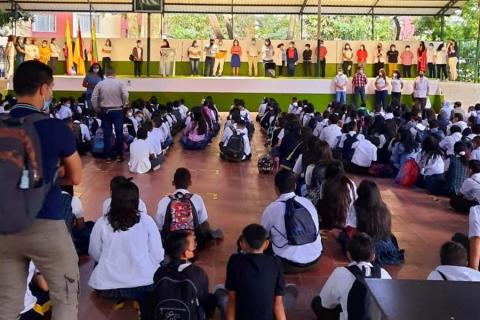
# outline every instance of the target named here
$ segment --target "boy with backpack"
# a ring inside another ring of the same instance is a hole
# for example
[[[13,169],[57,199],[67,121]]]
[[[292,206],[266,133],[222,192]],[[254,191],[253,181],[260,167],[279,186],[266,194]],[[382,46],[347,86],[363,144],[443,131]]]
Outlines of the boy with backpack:
[[[246,122],[242,119],[233,119],[234,122],[233,125],[226,127],[220,144],[220,157],[223,159],[233,161],[240,161],[247,160],[251,158],[251,150],[250,141],[248,135],[248,130],[246,127]]]
[[[223,235],[220,230],[212,231],[208,221],[208,214],[203,200],[200,195],[188,192],[188,188],[192,185],[191,174],[189,170],[185,168],[178,168],[175,173],[172,184],[176,189],[174,193],[161,199],[158,204],[155,219],[162,236],[164,242],[171,233],[188,230],[194,232],[197,242],[199,250],[203,249],[207,240],[222,239]]]
[[[480,271],[468,267],[468,256],[466,248],[462,244],[452,241],[448,241],[442,245],[440,252],[441,265],[431,272],[426,280],[461,281],[480,281]]]
[[[356,233],[348,243],[347,252],[347,256],[351,263],[345,267],[337,267],[332,273],[323,287],[319,295],[312,300],[311,306],[313,311],[319,319],[323,318],[332,319],[327,316],[337,315],[336,319],[345,320],[350,319],[348,314],[355,314],[357,319],[381,319],[380,315],[377,316],[369,314],[367,290],[365,282],[365,278],[391,279],[387,271],[381,268],[373,266],[371,262],[375,260],[375,249],[373,239],[365,233]]]
[[[152,297],[151,318],[160,320],[181,319],[199,320],[210,319],[215,310],[216,302],[215,297],[208,292],[209,286],[208,281],[208,277],[204,270],[190,261],[195,257],[196,246],[194,233],[187,231],[179,231],[169,235],[165,244],[165,252],[169,258],[169,262],[158,269],[154,276],[154,286]]]
[[[296,176],[290,170],[280,170],[275,177],[275,185],[278,199],[271,203],[265,210],[262,217],[262,224],[270,235],[273,253],[281,259],[285,273],[298,273],[312,269],[318,263],[322,250],[322,246],[319,228],[319,224],[317,211],[310,200],[295,195],[296,181]]]

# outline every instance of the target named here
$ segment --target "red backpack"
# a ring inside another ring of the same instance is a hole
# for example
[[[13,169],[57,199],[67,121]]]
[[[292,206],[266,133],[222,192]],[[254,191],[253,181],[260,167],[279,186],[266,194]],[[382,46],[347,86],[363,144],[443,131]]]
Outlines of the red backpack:
[[[199,227],[199,222],[197,213],[195,208],[191,200],[193,194],[188,193],[184,194],[180,192],[176,193],[176,194],[169,196],[170,200],[165,217],[164,225],[162,229],[162,235],[164,239],[172,232],[187,230],[193,231],[197,234]]]
[[[400,169],[395,179],[395,182],[402,186],[407,187],[412,187],[416,182],[420,173],[420,168],[414,159],[408,159]]]

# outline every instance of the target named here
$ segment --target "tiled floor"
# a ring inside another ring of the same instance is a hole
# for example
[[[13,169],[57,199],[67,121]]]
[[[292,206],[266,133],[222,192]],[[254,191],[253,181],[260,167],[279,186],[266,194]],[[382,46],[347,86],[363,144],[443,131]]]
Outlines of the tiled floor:
[[[266,205],[275,198],[272,175],[259,175],[256,166],[258,157],[265,152],[263,135],[257,130],[254,136],[252,148],[253,152],[252,161],[241,163],[229,163],[221,161],[218,156],[218,137],[206,150],[198,152],[184,151],[178,143],[168,154],[165,165],[159,170],[153,173],[134,177],[134,181],[138,184],[141,191],[141,197],[146,203],[150,214],[154,214],[159,199],[172,190],[171,180],[175,169],[182,166],[189,168],[193,175],[193,184],[191,191],[201,194],[205,200],[212,226],[221,228],[225,233],[225,241],[213,245],[200,255],[198,262],[208,273],[211,287],[225,280],[225,268],[228,257],[236,250],[236,241],[241,230],[247,224],[260,221],[261,215]],[[437,199],[421,191],[404,189],[397,186],[390,180],[377,179],[382,191],[383,196],[393,213],[393,230],[399,241],[400,246],[406,250],[406,261],[403,266],[388,268],[393,277],[404,279],[425,279],[428,274],[438,263],[438,253],[440,245],[451,237],[454,232],[467,232],[467,218],[450,210],[446,198]],[[345,264],[346,260],[335,240],[335,232],[330,232],[324,240],[324,250],[318,268],[300,275],[287,276],[287,281],[298,285],[300,294],[294,310],[289,314],[289,319],[314,319],[308,307],[312,297],[317,294],[331,272],[336,266]],[[109,192],[109,180],[114,176],[120,174],[128,175],[127,164],[110,164],[84,157],[84,171],[82,184],[75,189],[83,203],[87,219],[92,220],[98,218],[102,202]],[[131,306],[115,312],[111,303],[97,298],[86,284],[94,264],[87,258],[81,258],[81,290],[79,320],[136,319]],[[358,183],[362,177],[353,177]]]

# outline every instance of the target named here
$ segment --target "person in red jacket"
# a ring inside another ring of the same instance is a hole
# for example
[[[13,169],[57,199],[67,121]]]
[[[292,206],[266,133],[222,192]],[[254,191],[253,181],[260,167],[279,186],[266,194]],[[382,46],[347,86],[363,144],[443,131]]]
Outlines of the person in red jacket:
[[[293,41],[289,42],[289,47],[286,51],[287,61],[287,68],[288,76],[292,77],[293,76],[295,75],[295,67],[298,60],[298,52]]]

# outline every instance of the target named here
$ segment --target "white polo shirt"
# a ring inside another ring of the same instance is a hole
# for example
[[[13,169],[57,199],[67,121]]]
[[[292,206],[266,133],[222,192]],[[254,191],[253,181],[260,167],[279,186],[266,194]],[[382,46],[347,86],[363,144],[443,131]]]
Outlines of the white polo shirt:
[[[62,120],[67,119],[72,117],[73,115],[71,108],[65,105],[62,105],[56,114],[56,118]]]
[[[317,124],[314,130],[313,131],[313,135],[316,137],[320,137],[321,133],[325,127],[327,127],[329,123],[328,120],[329,119],[323,119],[321,122],[317,122]]]
[[[197,215],[199,224],[201,224],[208,220],[208,213],[205,205],[203,200],[201,196],[197,194],[192,194],[194,195],[190,199],[193,205],[196,210]],[[157,207],[157,211],[155,217],[155,221],[157,226],[159,230],[162,230],[165,220],[165,216],[167,212],[168,206],[172,200],[167,196],[160,200]],[[173,194],[181,193],[183,194],[192,193],[185,189],[177,189]]]
[[[354,153],[351,162],[359,166],[364,167],[370,167],[373,161],[377,161],[377,147],[367,139],[359,139],[357,142],[353,143],[352,148],[354,149]]]
[[[110,224],[106,216],[100,217],[96,222],[93,228],[90,239],[89,254],[97,264],[90,277],[88,284],[94,289],[103,290],[123,288],[131,288],[150,285],[153,284],[153,277],[160,264],[164,259],[164,250],[162,244],[160,233],[152,217],[140,212],[140,221],[126,231],[114,231]]]
[[[34,275],[35,275],[36,269],[34,264],[30,260],[29,266],[27,280],[26,290],[24,300],[24,308],[20,314],[22,314],[26,313],[32,309],[33,309],[36,303],[37,303],[37,299],[32,293],[29,287],[30,282],[31,282]]]
[[[348,300],[348,295],[356,279],[354,275],[345,267],[337,267],[332,273],[323,287],[319,295],[322,301],[322,306],[329,309],[334,309],[337,305],[341,305],[343,311],[340,314],[340,320],[348,320],[347,304]],[[372,264],[367,262],[352,262],[348,266],[357,265],[360,269],[365,268],[366,270],[366,277],[371,275]],[[382,268],[381,271],[381,279],[391,279],[391,277],[387,271]],[[376,315],[372,315],[372,319],[381,319],[381,314]]]
[[[312,262],[319,258],[323,249],[319,232],[316,241],[308,244],[297,246],[292,246],[288,245],[288,241],[285,237],[286,233],[285,220],[284,216],[285,212],[285,201],[291,198],[295,197],[295,200],[307,209],[311,215],[317,230],[319,230],[319,224],[317,211],[311,202],[306,198],[295,196],[294,192],[283,194],[268,206],[263,213],[262,220],[262,224],[267,231],[271,236],[272,246],[274,253],[278,256],[293,262],[304,264]]]
[[[467,267],[456,266],[446,265],[439,265],[435,270],[431,272],[427,278],[427,280],[445,280],[439,272],[440,272],[445,276],[447,281],[473,281],[477,282],[480,281],[480,272],[471,268]]]
[[[470,160],[480,160],[480,147],[475,149],[471,152],[470,156]]]
[[[142,174],[147,172],[151,170],[150,154],[155,154],[155,150],[152,145],[145,140],[135,139],[130,146],[130,160],[128,164],[130,172]]]
[[[105,199],[102,205],[102,215],[106,215],[110,209],[111,201],[111,197],[109,197]],[[146,214],[148,213],[147,210],[146,206],[143,200],[141,199],[139,199],[138,211]]]
[[[414,97],[417,98],[426,98],[428,94],[429,84],[428,79],[424,76],[423,78],[419,77],[418,76],[414,83],[415,84],[414,88]]]
[[[480,205],[478,205],[470,208],[469,215],[469,231],[468,236],[469,238],[476,237],[480,237]]]
[[[445,171],[445,163],[442,157],[440,156],[433,157],[428,161],[430,162],[426,163],[426,158],[427,158],[426,154],[424,157],[423,152],[419,152],[416,157],[416,161],[419,166],[421,170],[421,175],[426,176],[438,174],[443,174]]]
[[[452,155],[454,155],[454,147],[455,143],[461,140],[462,136],[461,132],[456,132],[452,134],[448,136],[447,136],[439,142],[439,146],[444,150],[446,150],[446,154],[447,156]]]
[[[330,124],[322,130],[320,134],[319,139],[324,141],[328,143],[333,150],[336,146],[339,139],[339,138],[342,134],[341,128],[336,124]]]
[[[474,174],[465,180],[464,181],[459,191],[463,196],[466,199],[471,200],[475,200],[480,203],[480,173],[478,173]]]
[[[162,142],[158,135],[158,130],[157,133],[153,133],[153,129],[151,132],[148,132],[148,136],[146,140],[153,150],[153,154],[158,155],[162,154]],[[162,134],[161,131],[160,129],[160,134]]]
[[[347,91],[347,87],[348,79],[346,75],[342,73],[343,74],[337,74],[334,79],[335,87],[335,91],[338,92],[345,92]],[[340,86],[342,88],[339,88]],[[338,85],[339,87],[337,87]]]

